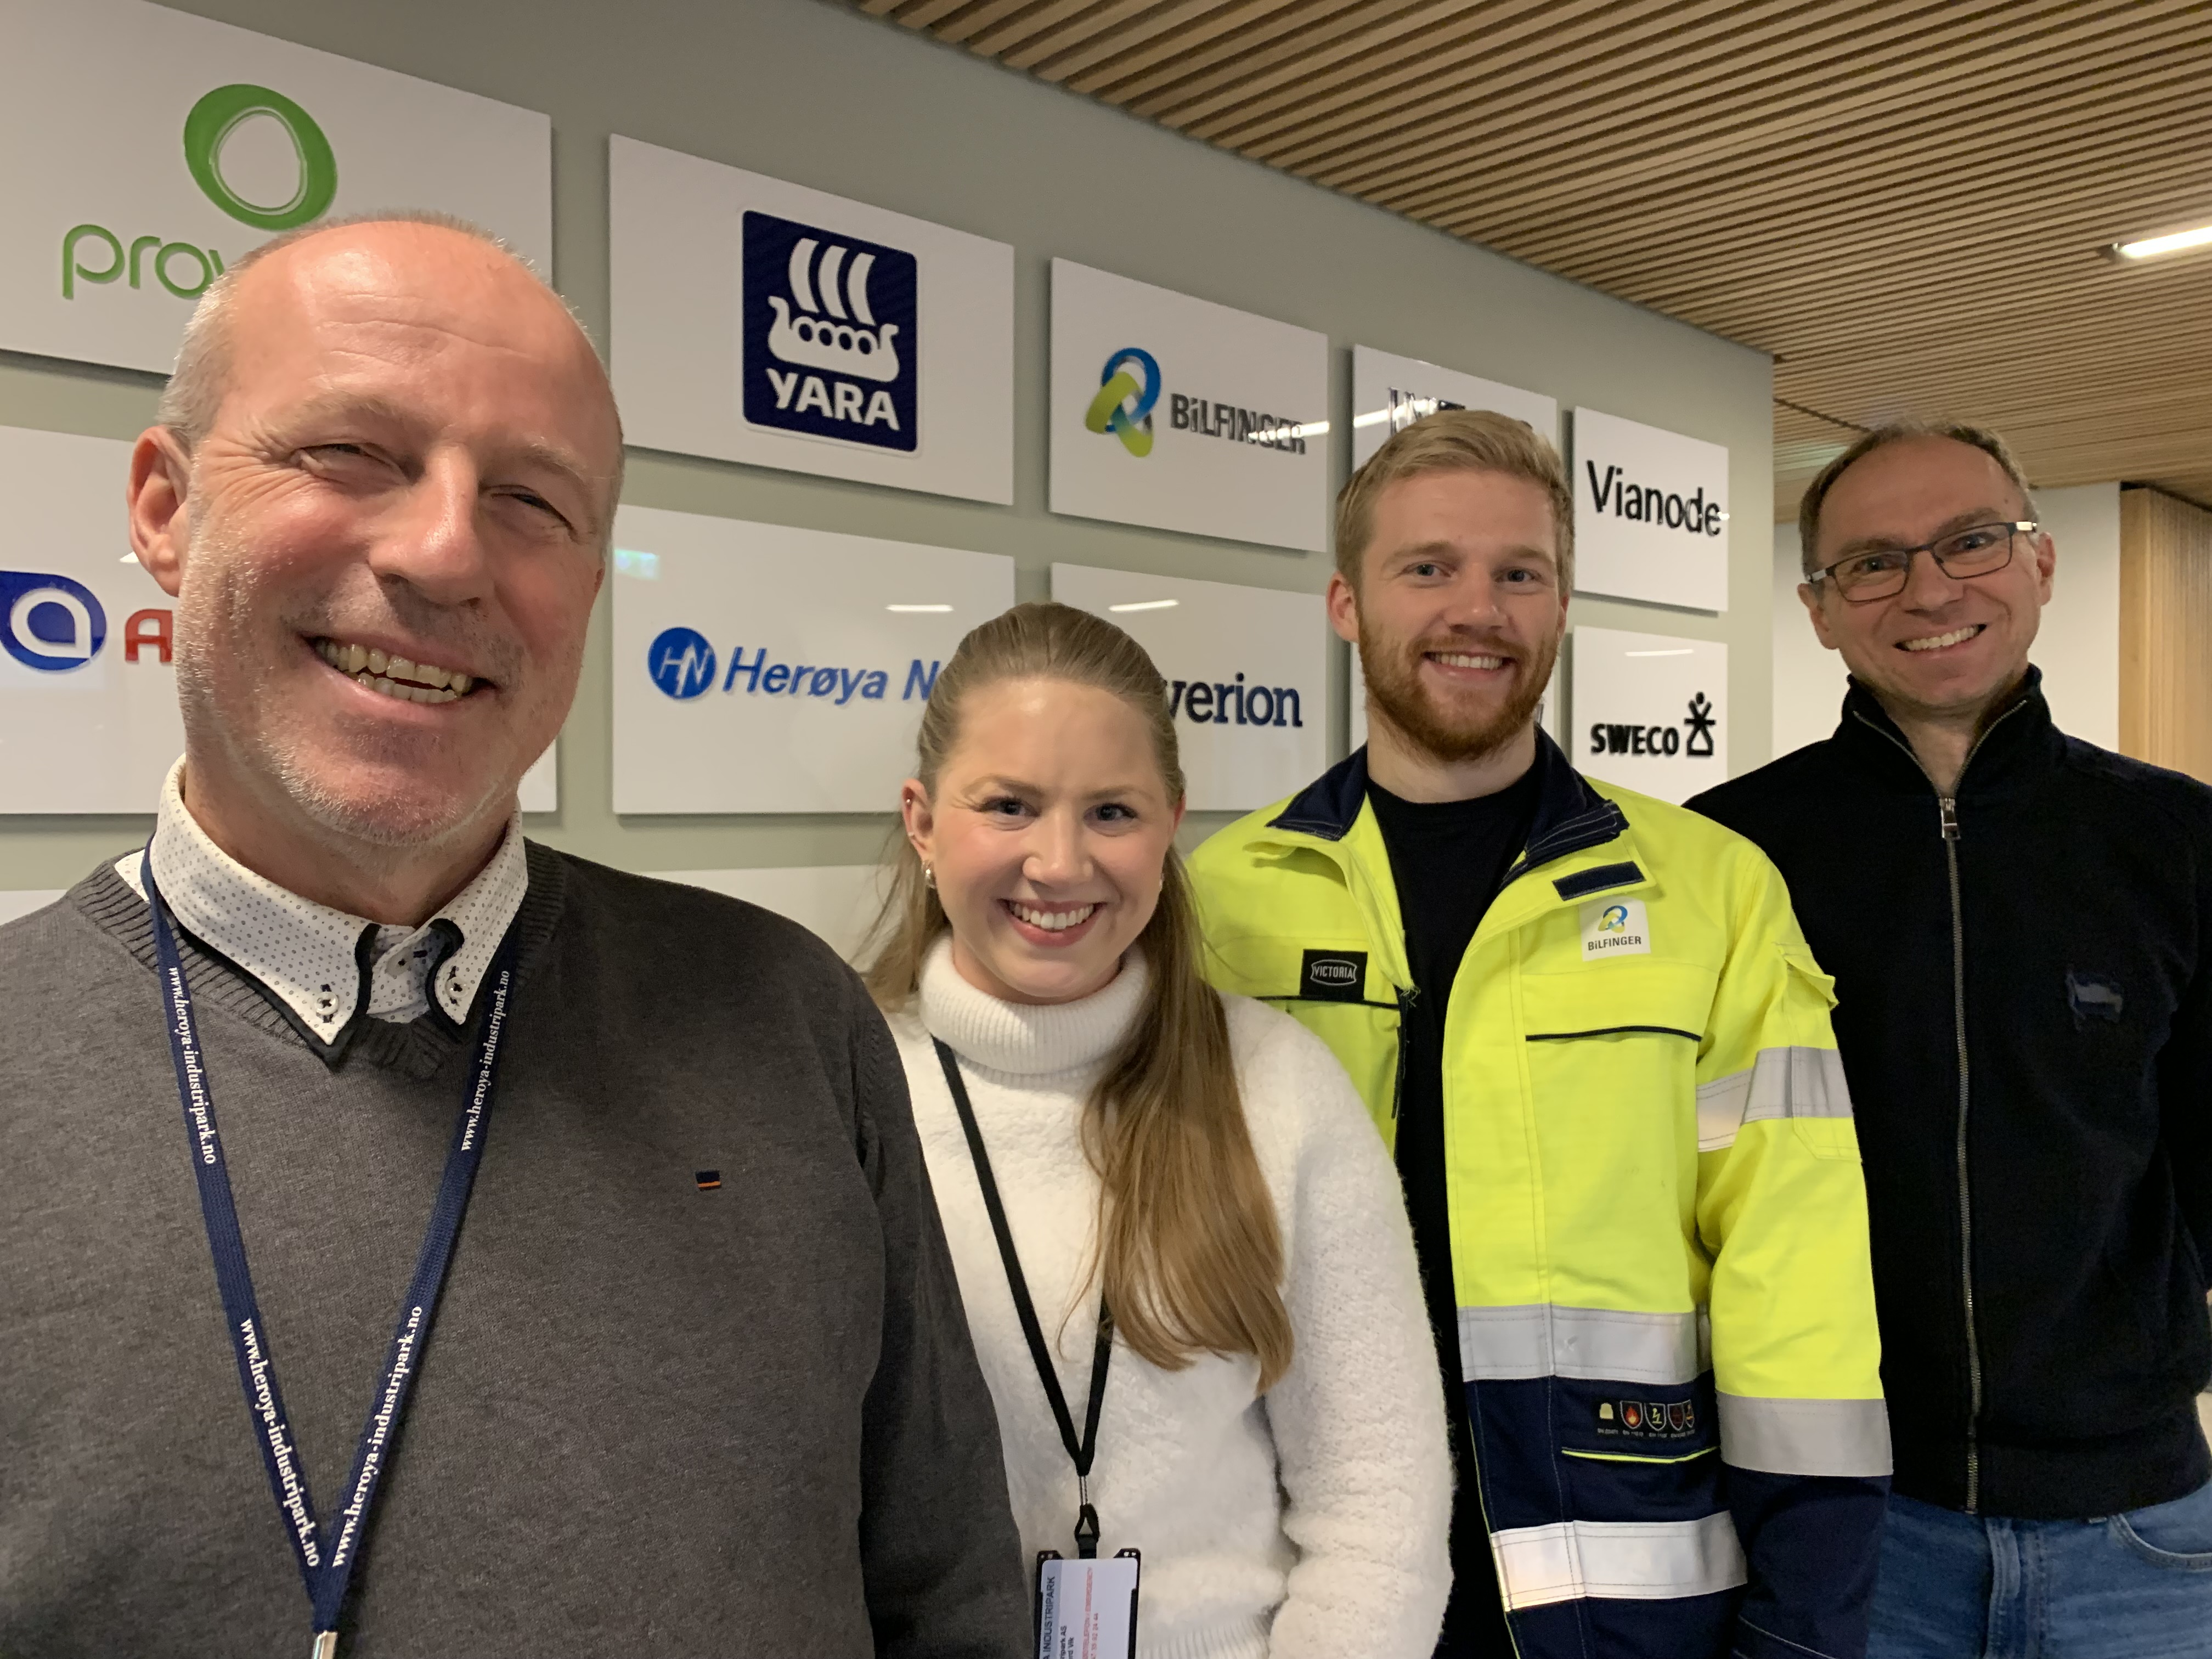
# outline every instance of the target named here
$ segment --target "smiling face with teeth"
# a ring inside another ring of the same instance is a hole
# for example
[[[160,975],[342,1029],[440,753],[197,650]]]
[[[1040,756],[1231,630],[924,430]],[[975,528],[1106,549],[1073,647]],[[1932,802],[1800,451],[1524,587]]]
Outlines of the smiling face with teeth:
[[[187,736],[186,805],[220,846],[280,884],[359,914],[434,908],[488,858],[513,810],[518,779],[554,738],[574,694],[620,462],[619,427],[597,357],[557,299],[509,256],[477,238],[439,227],[391,222],[324,230],[237,272],[223,312],[225,362],[219,405],[192,445],[167,426],[147,432],[133,453],[132,539],[143,563],[179,602],[176,659]]]
[[[1953,750],[2002,702],[2025,674],[2042,610],[2052,593],[2056,551],[2047,534],[2020,536],[2008,564],[1970,579],[1948,576],[1925,552],[1912,556],[1904,590],[1889,598],[1857,605],[1832,592],[1833,581],[1802,585],[1799,591],[1821,644],[1840,653],[1853,676],[1871,690],[1921,749],[1916,726],[1950,728]],[[1820,504],[1814,569],[1861,552],[1918,546],[1973,526],[2033,518],[2027,501],[1993,457],[1975,446],[1942,436],[1916,436],[1875,447],[1838,476]]]
[[[901,799],[907,833],[933,877],[952,932],[952,963],[969,983],[1008,1002],[1054,1004],[1088,996],[1110,981],[1154,913],[1183,802],[1170,798],[1145,718],[1122,698],[1093,686],[1054,678],[1018,678],[975,687],[963,700],[957,741],[940,765],[933,793],[919,780],[908,780]]]

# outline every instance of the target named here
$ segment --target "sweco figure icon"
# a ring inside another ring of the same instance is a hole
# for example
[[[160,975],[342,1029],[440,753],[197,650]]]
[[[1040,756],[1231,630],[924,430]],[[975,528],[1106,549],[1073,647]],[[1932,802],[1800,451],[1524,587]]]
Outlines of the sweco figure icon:
[[[208,199],[234,220],[259,231],[279,233],[308,223],[328,211],[336,197],[338,176],[334,150],[319,125],[302,106],[280,92],[250,83],[232,83],[205,93],[189,111],[183,131],[184,159],[189,173]],[[177,299],[195,300],[225,268],[219,252],[155,234],[138,235],[125,247],[121,237],[104,225],[88,222],[74,226],[63,236],[61,264],[63,296],[73,301],[78,283],[107,284],[126,277],[131,289],[142,289],[147,274]],[[289,141],[297,165],[296,182],[289,198],[268,204],[250,200],[232,184],[223,173],[224,148],[242,125],[263,117],[276,121]],[[105,264],[86,263],[87,246],[106,253]],[[181,267],[187,258],[192,262],[187,274]]]
[[[1086,429],[1095,434],[1113,433],[1132,456],[1141,458],[1149,454],[1153,446],[1154,425],[1152,412],[1161,393],[1162,378],[1156,359],[1142,349],[1128,346],[1109,357],[1101,374],[1101,387],[1088,407],[1084,421]],[[1133,365],[1143,374],[1141,382],[1124,365]]]
[[[747,422],[803,434],[911,453],[918,444],[918,263],[913,253],[750,210],[743,215],[742,407]]]

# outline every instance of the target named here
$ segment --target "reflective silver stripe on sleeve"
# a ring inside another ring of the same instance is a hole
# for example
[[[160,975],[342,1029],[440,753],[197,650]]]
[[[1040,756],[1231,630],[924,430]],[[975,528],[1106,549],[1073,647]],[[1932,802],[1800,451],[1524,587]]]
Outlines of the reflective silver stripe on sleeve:
[[[1711,1367],[1710,1326],[1702,1312],[1656,1314],[1532,1304],[1510,1307],[1462,1308],[1457,1312],[1462,1376],[1467,1381],[1526,1379],[1549,1376],[1678,1385],[1690,1382]]]
[[[1737,1468],[1780,1474],[1858,1477],[1887,1476],[1892,1472],[1890,1432],[1884,1401],[1759,1398],[1718,1394],[1718,1412],[1723,1461]]]
[[[1722,1150],[1732,1145],[1742,1124],[1764,1120],[1793,1118],[1850,1118],[1851,1112],[1848,1087],[1838,1052],[1832,1048],[1794,1047],[1760,1050],[1752,1068],[1698,1086],[1696,1091],[1699,1152]]]
[[[1692,1522],[1566,1522],[1495,1533],[1490,1540],[1506,1607],[1514,1610],[1583,1598],[1656,1600],[1684,1598],[1717,1593],[1747,1583],[1747,1566],[1732,1517],[1725,1510]]]

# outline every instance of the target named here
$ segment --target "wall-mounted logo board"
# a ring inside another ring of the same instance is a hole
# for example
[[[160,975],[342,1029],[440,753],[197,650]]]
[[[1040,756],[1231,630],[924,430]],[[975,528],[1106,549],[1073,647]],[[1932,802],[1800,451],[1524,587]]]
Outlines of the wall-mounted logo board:
[[[1576,589],[1591,594],[1719,612],[1728,607],[1729,453],[1724,447],[1584,408],[1571,414],[1571,455],[1576,507]]]
[[[901,781],[912,774],[920,714],[939,670],[967,631],[1013,604],[1013,560],[998,556],[627,506],[617,516],[614,581],[614,806],[619,813],[894,812]]]
[[[1054,599],[1103,617],[1121,626],[1145,647],[1167,681],[1191,809],[1248,811],[1294,792],[1325,770],[1328,631],[1321,600],[1315,595],[1057,563],[1051,569]]]
[[[1057,513],[1310,551],[1326,549],[1328,497],[1327,340],[1322,334],[1056,258],[1052,266],[1049,508]]]
[[[166,373],[197,297],[228,264],[273,235],[325,216],[403,205],[450,212],[493,230],[550,274],[550,121],[538,113],[138,0],[0,0],[0,348]]]
[[[1724,643],[1582,626],[1572,635],[1572,728],[1566,752],[1579,769],[1592,776],[1678,804],[1727,780],[1729,732],[1728,648]]]
[[[0,428],[0,496],[9,507],[0,532],[0,814],[138,813],[155,810],[167,769],[185,747],[173,668],[178,631],[173,602],[131,555],[120,495],[132,447],[125,442],[14,428]],[[524,810],[550,812],[557,805],[557,754],[550,749],[522,782]]]
[[[1352,349],[1353,398],[1352,463],[1355,469],[1365,463],[1389,437],[1425,415],[1446,409],[1492,410],[1525,422],[1550,443],[1558,441],[1558,405],[1550,397],[1431,363],[1357,345]]]
[[[1012,501],[1012,251],[1010,246],[811,189],[616,136],[610,140],[611,372],[632,444],[1003,504]]]

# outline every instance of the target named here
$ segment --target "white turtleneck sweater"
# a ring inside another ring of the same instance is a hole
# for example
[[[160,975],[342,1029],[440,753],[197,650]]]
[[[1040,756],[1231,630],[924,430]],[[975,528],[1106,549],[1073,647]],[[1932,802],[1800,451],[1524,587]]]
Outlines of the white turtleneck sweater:
[[[1352,1084],[1325,1046],[1287,1017],[1242,997],[1224,998],[1249,1134],[1281,1226],[1296,1358],[1264,1398],[1253,1358],[1200,1356],[1180,1371],[1158,1369],[1117,1343],[1104,1397],[1090,1492],[1100,1518],[1102,1557],[1133,1545],[1142,1551],[1138,1648],[1144,1659],[1421,1659],[1433,1650],[1449,1588],[1449,1460],[1437,1365],[1396,1175]],[[997,1410],[1012,1510],[1026,1550],[1073,1553],[1078,1485],[1021,1330],[963,1131],[930,1036],[957,1053],[1028,1285],[1079,1433],[1097,1329],[1097,1278],[1086,1275],[1099,1188],[1079,1139],[1085,1097],[1141,1001],[1147,970],[1133,951],[1114,981],[1088,999],[1049,1007],[1006,1004],[969,985],[952,965],[948,939],[927,958],[917,1000],[890,1020],[905,1061],[916,1121],[975,1346]]]

